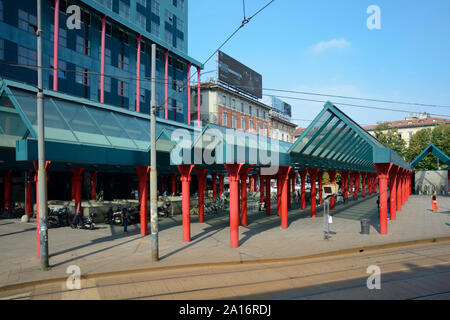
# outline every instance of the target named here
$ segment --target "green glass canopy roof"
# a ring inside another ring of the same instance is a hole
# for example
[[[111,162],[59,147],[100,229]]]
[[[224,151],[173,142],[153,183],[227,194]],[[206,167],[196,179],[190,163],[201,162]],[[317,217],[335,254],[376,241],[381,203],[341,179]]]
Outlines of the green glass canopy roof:
[[[440,161],[448,166],[450,166],[450,157],[448,156],[442,151],[438,148],[432,143],[430,142],[428,146],[411,162],[411,166],[415,167],[423,158],[431,152],[431,153],[437,157]]]

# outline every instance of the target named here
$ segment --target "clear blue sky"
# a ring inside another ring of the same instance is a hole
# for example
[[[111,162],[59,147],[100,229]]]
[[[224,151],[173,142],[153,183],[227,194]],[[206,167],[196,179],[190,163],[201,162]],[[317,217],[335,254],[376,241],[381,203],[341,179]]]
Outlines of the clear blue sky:
[[[438,104],[450,106],[450,0],[370,0],[319,0],[311,1],[289,0],[276,0],[254,18],[229,41],[221,50],[263,75],[263,88],[272,88],[324,93],[339,95]],[[189,55],[202,62],[239,26],[243,18],[242,0],[189,0],[189,26],[188,45]],[[339,102],[385,107],[418,112],[422,111],[450,116],[450,108],[439,108],[411,106],[298,95],[298,97],[332,101],[359,124],[368,125],[381,121],[390,121],[404,119],[408,112],[381,111],[342,106]],[[313,119],[320,111],[323,104],[283,99],[293,106],[293,122],[304,128],[310,123],[294,119]],[[365,24],[370,14],[365,12],[370,5],[378,5],[381,10],[381,30],[369,30]],[[245,0],[247,18],[266,4],[269,0]],[[213,58],[205,67],[205,71],[214,70],[215,63]],[[286,94],[264,91],[263,93],[282,95]],[[206,74],[202,81],[213,74]]]

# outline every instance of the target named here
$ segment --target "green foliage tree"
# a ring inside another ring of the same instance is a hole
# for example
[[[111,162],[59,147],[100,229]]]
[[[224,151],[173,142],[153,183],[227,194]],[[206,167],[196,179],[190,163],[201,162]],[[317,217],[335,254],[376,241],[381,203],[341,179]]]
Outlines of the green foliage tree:
[[[428,145],[431,142],[442,151],[448,155],[450,154],[450,124],[440,124],[433,130],[428,128],[417,131],[411,138],[409,144],[406,154],[406,159],[410,162],[414,160]],[[433,154],[429,154],[424,158],[417,164],[416,169],[423,170],[437,170],[437,159]],[[440,164],[440,170],[445,166]]]
[[[381,123],[377,125],[374,131],[376,138],[384,145],[390,148],[396,152],[402,157],[404,158],[406,154],[406,142],[402,138],[400,134],[397,129],[389,129],[388,122],[384,122],[386,123]]]

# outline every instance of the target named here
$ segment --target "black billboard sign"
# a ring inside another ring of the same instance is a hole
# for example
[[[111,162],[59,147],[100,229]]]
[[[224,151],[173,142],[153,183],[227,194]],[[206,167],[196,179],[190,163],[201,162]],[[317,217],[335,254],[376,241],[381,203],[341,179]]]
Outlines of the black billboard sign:
[[[223,82],[227,84],[253,96],[258,98],[262,98],[262,76],[246,66],[234,59],[220,51],[218,53],[218,79]]]

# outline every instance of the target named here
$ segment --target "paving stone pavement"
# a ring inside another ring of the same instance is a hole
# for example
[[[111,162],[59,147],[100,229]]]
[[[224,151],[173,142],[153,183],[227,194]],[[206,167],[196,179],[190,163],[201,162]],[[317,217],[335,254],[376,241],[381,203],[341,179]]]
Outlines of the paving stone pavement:
[[[379,235],[378,214],[375,195],[336,206],[331,227],[332,234],[330,240],[323,240],[322,206],[317,208],[317,218],[311,218],[309,208],[305,210],[293,209],[288,213],[289,227],[283,231],[280,227],[280,218],[273,208],[271,216],[267,217],[264,212],[254,211],[248,213],[248,227],[239,227],[239,247],[235,249],[230,248],[228,213],[212,216],[206,216],[205,223],[197,223],[197,216],[191,216],[191,242],[182,242],[181,216],[177,216],[161,219],[159,225],[159,248],[160,262],[151,262],[151,236],[140,236],[140,225],[132,225],[128,227],[129,233],[125,235],[121,227],[99,224],[96,230],[74,230],[68,227],[49,230],[49,249],[51,270],[43,271],[39,269],[39,261],[36,257],[36,222],[22,223],[17,219],[0,219],[0,286],[47,279],[68,277],[66,271],[69,265],[79,265],[82,275],[149,268],[181,266],[180,265],[297,257],[345,249],[450,236],[450,197],[439,197],[439,212],[431,212],[431,201],[428,196],[411,195],[409,200],[397,214],[397,219],[388,221],[388,235]],[[371,221],[370,235],[361,235],[360,217],[369,217]]]

